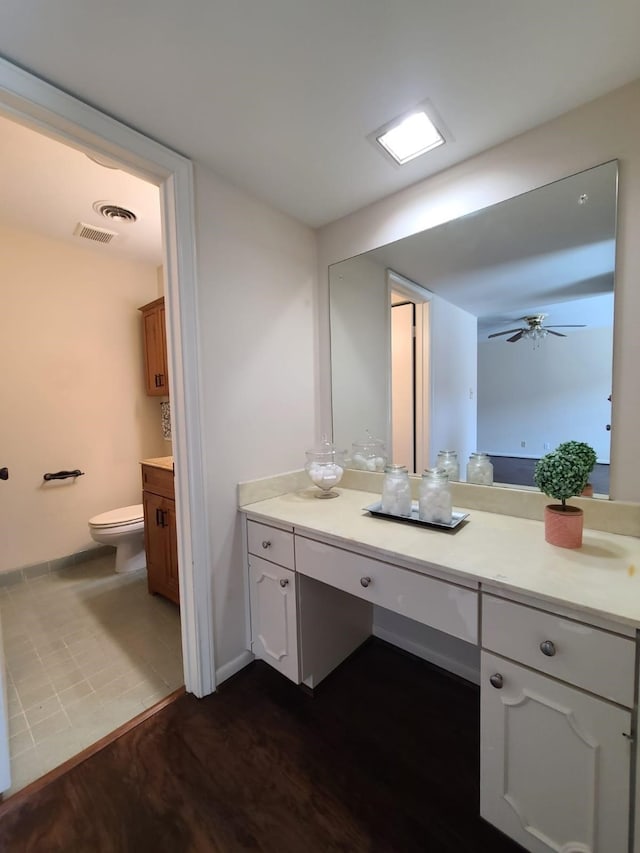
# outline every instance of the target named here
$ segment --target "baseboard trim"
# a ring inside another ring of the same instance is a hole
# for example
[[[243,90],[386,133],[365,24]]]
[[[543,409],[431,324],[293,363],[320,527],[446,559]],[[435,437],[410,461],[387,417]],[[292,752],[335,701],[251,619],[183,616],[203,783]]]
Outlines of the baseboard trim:
[[[216,669],[216,684],[219,685],[224,681],[230,678],[248,665],[254,660],[254,656],[252,652],[246,650],[231,661]]]
[[[480,684],[480,674],[479,670],[454,658],[435,651],[427,646],[412,641],[401,635],[375,625],[372,630],[373,635],[403,650],[411,653],[424,660],[475,684]]]
[[[178,699],[186,693],[185,688],[182,686],[137,715],[80,752],[27,785],[15,793],[8,796],[0,803],[0,819],[8,812],[21,804],[32,795],[88,759]]]
[[[108,545],[101,545],[50,560],[13,569],[0,573],[0,586],[11,586],[23,581],[34,580],[47,574],[64,570],[84,562],[115,554],[115,547]]]

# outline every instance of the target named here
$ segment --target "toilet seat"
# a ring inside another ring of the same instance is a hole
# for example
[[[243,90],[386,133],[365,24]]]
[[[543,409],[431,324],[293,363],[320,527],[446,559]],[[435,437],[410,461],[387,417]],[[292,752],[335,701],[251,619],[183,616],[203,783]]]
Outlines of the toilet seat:
[[[98,529],[107,529],[117,527],[133,526],[142,523],[144,519],[143,510],[143,504],[138,504],[120,508],[102,513],[92,517],[89,521],[89,526]]]

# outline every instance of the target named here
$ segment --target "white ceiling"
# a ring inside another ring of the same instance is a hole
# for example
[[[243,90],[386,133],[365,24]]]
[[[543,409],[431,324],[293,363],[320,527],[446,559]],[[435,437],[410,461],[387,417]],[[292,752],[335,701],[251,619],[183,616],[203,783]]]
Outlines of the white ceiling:
[[[545,325],[566,324],[584,324],[590,327],[612,324],[616,229],[617,163],[611,161],[480,211],[368,252],[366,256],[382,266],[393,270],[477,317],[479,334],[483,337],[491,333],[523,326],[518,321],[525,315],[546,313]]]
[[[80,246],[103,255],[150,263],[158,267],[162,262],[162,242],[159,187],[117,169],[105,168],[89,159],[84,153],[0,116],[0,222]],[[107,201],[130,210],[138,217],[136,223],[116,222],[104,217],[93,209],[93,203]],[[78,222],[107,229],[117,234],[109,244],[101,244],[73,234]]]
[[[539,0],[527,3],[510,0],[394,0],[275,0],[222,2],[218,0],[111,0],[110,4],[93,0],[4,0],[0,6],[0,54],[218,172],[292,216],[315,227],[331,221],[639,77],[640,3],[636,0]],[[446,145],[402,167],[395,167],[366,139],[376,128],[427,98],[434,104],[452,138]]]

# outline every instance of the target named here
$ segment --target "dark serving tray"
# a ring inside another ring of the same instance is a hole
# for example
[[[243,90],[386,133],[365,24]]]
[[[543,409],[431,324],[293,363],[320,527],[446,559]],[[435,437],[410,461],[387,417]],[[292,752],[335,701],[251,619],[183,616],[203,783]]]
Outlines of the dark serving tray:
[[[447,530],[455,530],[464,520],[468,518],[469,514],[456,511],[452,511],[452,520],[450,524],[435,522],[428,522],[420,520],[418,516],[418,503],[414,501],[412,505],[411,515],[407,517],[394,515],[381,510],[381,501],[364,508],[367,511],[374,516],[416,525],[423,527]]]

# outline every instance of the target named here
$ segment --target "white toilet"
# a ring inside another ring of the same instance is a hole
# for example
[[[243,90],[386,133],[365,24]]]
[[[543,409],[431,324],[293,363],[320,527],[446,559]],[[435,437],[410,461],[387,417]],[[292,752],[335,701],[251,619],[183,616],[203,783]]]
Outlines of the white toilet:
[[[88,523],[92,539],[99,543],[116,547],[116,561],[115,570],[118,574],[144,568],[146,564],[146,558],[144,546],[144,528],[143,505],[139,504],[120,508],[96,515],[90,519]]]

